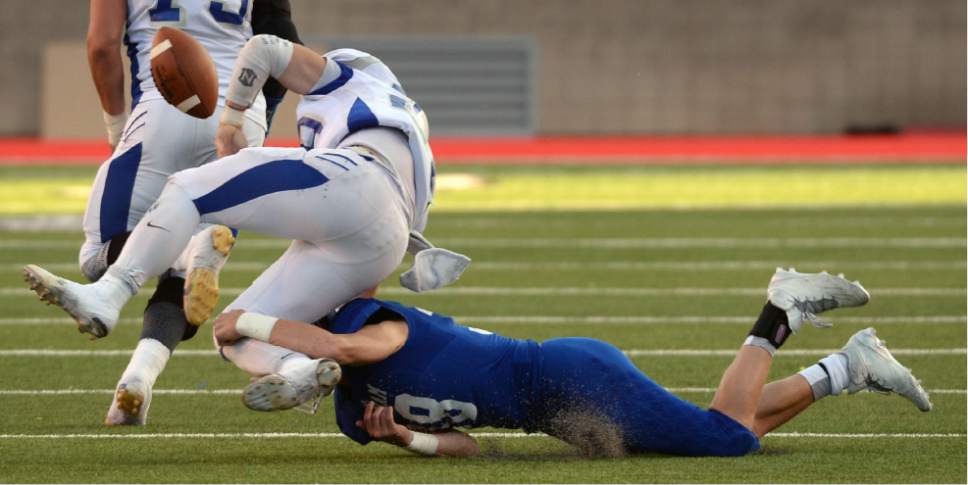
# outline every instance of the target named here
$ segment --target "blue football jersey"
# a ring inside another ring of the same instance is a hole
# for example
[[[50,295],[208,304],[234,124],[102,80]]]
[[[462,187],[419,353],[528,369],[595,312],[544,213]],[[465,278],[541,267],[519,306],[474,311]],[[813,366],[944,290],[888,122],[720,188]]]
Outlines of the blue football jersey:
[[[409,326],[408,339],[401,349],[382,362],[364,366],[343,366],[343,378],[334,395],[338,425],[344,434],[363,445],[372,439],[354,423],[362,418],[366,401],[394,407],[396,421],[411,428],[433,431],[458,427],[478,427],[529,428],[531,402],[534,398],[535,377],[539,369],[539,344],[529,340],[517,340],[457,324],[450,317],[392,302],[370,299],[357,299],[345,305],[329,318],[328,329],[334,333],[353,333],[379,311],[389,311],[402,317]]]

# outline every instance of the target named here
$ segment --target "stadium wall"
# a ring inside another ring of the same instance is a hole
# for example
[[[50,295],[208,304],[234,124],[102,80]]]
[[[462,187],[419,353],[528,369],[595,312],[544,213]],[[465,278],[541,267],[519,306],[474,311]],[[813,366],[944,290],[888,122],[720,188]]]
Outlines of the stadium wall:
[[[749,0],[741,3],[712,0],[538,0],[522,1],[420,0],[292,0],[298,27],[307,38],[377,36],[494,38],[508,35],[533,37],[538,53],[535,99],[537,135],[612,134],[749,134],[838,133],[849,127],[964,127],[966,99],[965,2],[961,0],[853,0],[849,2],[816,2],[809,0]],[[87,2],[54,0],[7,0],[1,22],[0,101],[8,113],[0,118],[0,136],[101,137],[100,117],[82,52],[87,20]],[[284,111],[278,133],[287,133],[292,125]]]

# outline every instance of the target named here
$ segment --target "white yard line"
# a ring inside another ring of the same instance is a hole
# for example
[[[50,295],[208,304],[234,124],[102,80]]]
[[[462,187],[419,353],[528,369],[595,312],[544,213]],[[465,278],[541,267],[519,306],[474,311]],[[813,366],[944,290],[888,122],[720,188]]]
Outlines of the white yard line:
[[[756,315],[740,316],[657,316],[653,315],[623,316],[588,315],[584,316],[530,315],[509,315],[489,316],[453,316],[456,321],[469,325],[485,328],[489,326],[506,324],[529,325],[658,325],[665,324],[748,325],[755,321]],[[831,318],[836,324],[861,324],[874,326],[885,325],[915,325],[964,324],[968,319],[965,315],[937,315],[933,316],[889,316],[867,317],[847,316]],[[18,317],[2,317],[0,321],[0,326],[74,326],[75,322],[69,318]],[[141,324],[142,319],[137,317],[127,317],[120,320],[119,325]]]
[[[0,439],[9,440],[105,439],[110,440],[165,439],[324,439],[341,439],[346,438],[340,433],[296,433],[269,432],[265,433],[175,433],[89,434],[0,434]],[[765,438],[805,438],[858,439],[890,438],[901,439],[947,438],[965,438],[967,434],[961,433],[837,433],[783,432],[770,434]],[[540,433],[529,434],[518,432],[484,432],[470,434],[477,438],[547,438],[550,436]]]
[[[0,389],[0,396],[61,396],[84,395],[114,395],[115,389],[39,389],[35,390],[15,389]],[[226,395],[239,396],[243,389],[153,389],[153,395],[184,395],[219,396]],[[710,394],[715,392],[717,388],[707,387],[673,387],[667,388],[670,392],[684,394]],[[929,394],[948,394],[961,395],[966,394],[966,389],[928,389]]]
[[[546,262],[522,261],[473,261],[471,268],[477,271],[521,272],[529,271],[609,271],[626,272],[667,270],[689,272],[706,271],[771,270],[779,266],[789,265],[790,261],[739,260],[684,261],[679,260],[666,261],[550,261]],[[968,263],[964,260],[933,260],[855,261],[845,260],[843,261],[797,261],[796,266],[802,269],[808,268],[847,269],[909,270],[936,270],[963,271]],[[272,261],[231,260],[222,271],[227,273],[264,271]],[[78,263],[73,262],[33,262],[54,273],[79,272]],[[25,265],[20,263],[7,263],[0,266],[7,271],[19,271]]]
[[[0,357],[104,357],[131,356],[132,350],[125,349],[98,350],[22,348],[18,349],[0,349]],[[736,347],[727,349],[627,349],[622,351],[631,357],[662,357],[666,356],[681,357],[707,357],[732,356],[736,354]],[[966,348],[898,348],[891,350],[891,354],[905,356],[939,356],[966,355]],[[840,350],[838,349],[785,349],[782,355],[795,356],[825,356]],[[177,355],[183,357],[213,357],[219,354],[214,350],[178,349]]]
[[[632,297],[647,296],[680,296],[684,297],[707,296],[766,296],[766,288],[692,287],[501,287],[479,286],[453,286],[439,289],[420,295],[427,296],[557,296],[583,297],[624,296]],[[873,295],[935,297],[966,296],[966,288],[924,287],[899,287],[895,288],[876,288],[871,291]],[[31,297],[35,294],[25,287],[2,287],[0,291],[0,297]],[[403,295],[416,296],[416,293],[401,287],[385,287],[380,289],[380,295],[399,296]],[[220,290],[221,294],[228,296],[237,296],[245,289],[237,287],[227,287]],[[151,287],[142,288],[141,294],[148,295],[154,289]]]
[[[680,237],[627,238],[465,238],[434,238],[434,243],[440,246],[453,246],[459,248],[564,248],[623,249],[647,248],[656,249],[701,248],[853,248],[857,247],[878,248],[965,248],[966,238],[948,237],[814,237],[778,238]],[[42,250],[55,249],[78,249],[80,241],[68,240],[45,240],[11,239],[0,241],[0,249]],[[290,241],[278,239],[242,239],[239,246],[249,249],[279,249],[288,247]]]

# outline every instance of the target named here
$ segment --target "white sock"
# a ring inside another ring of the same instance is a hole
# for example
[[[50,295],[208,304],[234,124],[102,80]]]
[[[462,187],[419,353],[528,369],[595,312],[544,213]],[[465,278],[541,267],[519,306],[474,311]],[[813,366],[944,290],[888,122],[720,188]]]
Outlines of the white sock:
[[[777,350],[775,346],[770,343],[770,341],[764,338],[751,335],[744,341],[744,346],[750,346],[759,347],[769,352],[771,356],[774,356]]]
[[[312,361],[303,354],[258,340],[249,338],[244,338],[231,345],[224,346],[220,349],[222,356],[250,375],[256,377],[279,373],[283,368],[284,362],[293,361],[287,365],[291,366],[302,360]]]
[[[830,378],[831,394],[836,395],[840,394],[849,385],[848,364],[847,357],[841,353],[835,353],[820,360],[820,364],[824,366]]]
[[[838,395],[847,387],[849,378],[847,368],[847,361],[846,356],[840,353],[835,353],[820,360],[820,362],[809,367],[797,373],[805,378],[813,391],[814,401],[817,401],[829,395]]]
[[[164,369],[172,352],[159,341],[151,338],[145,338],[140,340],[127,367],[124,372],[119,383],[123,383],[133,379],[138,379],[146,383],[147,387],[152,388],[157,378]]]
[[[131,283],[126,279],[119,276],[111,271],[112,267],[96,282],[89,285],[96,287],[98,297],[102,302],[113,306],[120,310],[137,292],[140,287],[133,287]]]

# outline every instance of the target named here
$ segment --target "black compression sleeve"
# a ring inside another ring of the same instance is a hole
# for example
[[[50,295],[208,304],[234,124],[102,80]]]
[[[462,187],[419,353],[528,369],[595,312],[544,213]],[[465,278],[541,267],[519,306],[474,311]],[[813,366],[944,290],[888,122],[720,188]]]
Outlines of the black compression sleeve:
[[[263,34],[271,34],[298,44],[302,44],[295,26],[291,17],[291,8],[289,0],[254,0],[251,23],[254,35]],[[276,98],[281,99],[287,90],[275,79],[270,78],[263,87],[263,94],[268,98]]]

